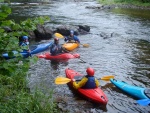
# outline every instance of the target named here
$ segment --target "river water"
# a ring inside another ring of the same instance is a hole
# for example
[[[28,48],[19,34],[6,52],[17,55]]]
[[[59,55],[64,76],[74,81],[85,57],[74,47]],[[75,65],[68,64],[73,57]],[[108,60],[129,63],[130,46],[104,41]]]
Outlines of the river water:
[[[65,76],[65,69],[69,67],[84,74],[87,67],[91,67],[95,69],[95,75],[98,79],[106,75],[114,75],[116,79],[127,82],[127,83],[143,87],[150,87],[150,15],[149,11],[144,10],[122,9],[118,9],[120,8],[106,10],[94,9],[88,9],[84,7],[89,6],[98,5],[94,0],[88,1],[63,1],[57,0],[48,5],[32,6],[27,7],[20,5],[13,6],[13,12],[12,17],[16,20],[22,20],[28,17],[34,17],[40,15],[48,15],[51,17],[52,23],[49,23],[48,26],[71,25],[75,26],[80,25],[88,25],[91,29],[89,34],[85,35],[79,35],[80,41],[84,44],[88,43],[90,46],[89,48],[85,48],[81,46],[72,52],[72,54],[76,52],[80,54],[82,60],[87,61],[84,63],[79,59],[71,59],[65,62],[57,62],[59,63],[48,61],[50,60],[39,59],[37,63],[31,66],[28,79],[29,81],[29,86],[32,90],[38,87],[42,88],[45,92],[49,89],[53,88],[54,90],[55,97],[57,97],[57,101],[60,101],[59,106],[61,108],[65,111],[82,113],[150,113],[150,106],[141,106],[136,103],[136,99],[122,92],[109,82],[104,81],[100,80],[101,87],[104,92],[107,96],[109,100],[107,106],[95,105],[88,101],[81,98],[77,95],[73,94],[72,90],[70,90],[66,84],[62,85],[57,85],[53,82],[57,76]],[[39,43],[41,43],[53,40],[43,40]],[[62,45],[64,43],[63,39],[59,41]],[[20,8],[25,7],[22,9]]]

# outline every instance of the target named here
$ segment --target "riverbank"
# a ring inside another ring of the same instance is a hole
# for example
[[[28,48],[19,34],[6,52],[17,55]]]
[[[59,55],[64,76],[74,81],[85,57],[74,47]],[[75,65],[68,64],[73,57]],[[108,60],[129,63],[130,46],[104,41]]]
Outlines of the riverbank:
[[[103,1],[105,0],[98,0],[99,3],[104,5],[105,7],[112,8],[117,8],[115,7],[120,8],[126,8],[137,9],[146,10],[150,10],[150,3],[146,3],[136,2],[121,2],[117,1],[117,2],[114,0],[111,1],[107,0]]]

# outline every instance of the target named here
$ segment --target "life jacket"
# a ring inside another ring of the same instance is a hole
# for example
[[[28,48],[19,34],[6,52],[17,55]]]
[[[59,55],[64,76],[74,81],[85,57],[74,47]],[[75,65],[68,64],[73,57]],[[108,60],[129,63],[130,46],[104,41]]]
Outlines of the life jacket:
[[[21,42],[20,41],[19,46],[25,46],[29,45],[29,42]]]
[[[80,43],[80,41],[76,35],[75,34],[72,38],[71,36],[65,37],[64,41],[66,41],[73,42],[71,41],[75,42],[78,41],[76,42]]]
[[[23,49],[23,52],[28,52],[29,50],[29,42],[21,42],[20,41],[19,46],[25,46],[23,47],[27,46],[27,49]]]
[[[53,43],[50,49],[51,56],[52,55],[57,55],[61,53],[62,53],[62,47],[58,44]],[[58,50],[54,49],[57,48],[58,48]]]
[[[91,89],[96,88],[95,78],[96,77],[87,75],[86,78],[87,76],[88,80],[84,86],[81,88],[87,89]]]
[[[73,37],[69,36],[67,38],[68,41],[74,40],[74,35]]]

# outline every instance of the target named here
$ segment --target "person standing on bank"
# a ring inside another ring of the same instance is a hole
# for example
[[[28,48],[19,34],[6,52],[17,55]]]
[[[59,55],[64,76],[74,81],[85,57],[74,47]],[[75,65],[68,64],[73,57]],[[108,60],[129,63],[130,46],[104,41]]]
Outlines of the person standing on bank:
[[[61,54],[67,52],[69,52],[63,48],[62,47],[59,43],[59,38],[55,37],[54,40],[54,42],[50,48],[50,51],[51,55],[56,55]]]
[[[66,37],[65,37],[64,41],[66,42],[70,42],[74,41],[76,43],[80,43],[80,42],[79,38],[75,35],[74,36],[74,31],[72,29],[70,32],[70,35]]]
[[[76,89],[81,88],[88,89],[92,89],[98,87],[100,83],[99,82],[94,76],[95,71],[94,70],[94,69],[89,67],[88,69],[87,67],[86,73],[87,71],[87,75],[81,79],[81,81],[77,83],[74,78],[73,81],[73,87]]]

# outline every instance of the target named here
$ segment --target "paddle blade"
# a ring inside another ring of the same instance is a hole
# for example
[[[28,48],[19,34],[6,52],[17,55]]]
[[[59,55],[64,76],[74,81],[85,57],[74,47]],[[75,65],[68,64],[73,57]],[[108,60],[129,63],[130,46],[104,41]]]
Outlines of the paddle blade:
[[[150,104],[150,99],[140,99],[142,100],[137,100],[137,103],[143,106],[146,106]]]
[[[64,36],[59,33],[55,33],[54,36],[58,38],[64,38]]]
[[[84,46],[82,47],[89,47],[89,44],[80,44]]]
[[[105,76],[100,79],[103,80],[108,81],[112,78],[114,78],[114,76],[112,75],[108,75],[110,76]]]
[[[71,80],[71,79],[63,77],[57,77],[55,80],[55,84],[65,84],[70,82]]]

